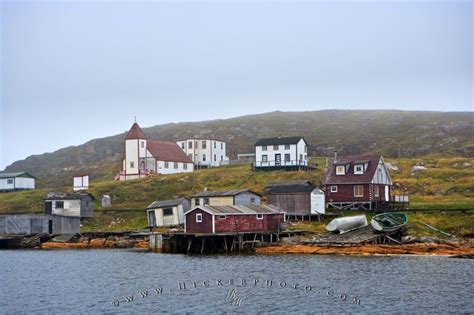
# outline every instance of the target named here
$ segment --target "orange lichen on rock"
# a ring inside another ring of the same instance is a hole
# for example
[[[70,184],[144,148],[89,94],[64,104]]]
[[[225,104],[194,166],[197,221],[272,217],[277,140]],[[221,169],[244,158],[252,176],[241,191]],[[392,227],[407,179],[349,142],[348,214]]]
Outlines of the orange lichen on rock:
[[[343,247],[337,246],[298,245],[286,245],[266,247],[257,248],[255,253],[262,254],[309,254],[332,255],[380,255],[451,255],[474,254],[474,248],[470,247],[458,247],[432,243],[415,243],[417,244],[393,245],[373,245],[347,246]]]
[[[50,242],[45,242],[40,245],[40,247],[43,249],[79,249],[86,248],[88,247],[87,243],[70,243]]]
[[[138,241],[134,243],[134,248],[149,248],[149,242],[147,241]]]

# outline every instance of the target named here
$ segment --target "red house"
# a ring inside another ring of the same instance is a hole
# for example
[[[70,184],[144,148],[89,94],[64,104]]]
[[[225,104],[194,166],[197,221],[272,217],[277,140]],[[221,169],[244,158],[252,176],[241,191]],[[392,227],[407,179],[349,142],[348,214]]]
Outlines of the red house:
[[[332,164],[328,169],[324,183],[327,206],[339,209],[363,209],[367,210],[376,209],[391,201],[391,194],[393,186],[391,178],[381,155],[336,157],[336,155]]]
[[[226,233],[257,232],[268,231],[278,231],[280,223],[285,221],[285,213],[273,207],[264,205],[231,205],[227,206],[198,206],[185,213],[185,233],[205,233],[207,234]]]

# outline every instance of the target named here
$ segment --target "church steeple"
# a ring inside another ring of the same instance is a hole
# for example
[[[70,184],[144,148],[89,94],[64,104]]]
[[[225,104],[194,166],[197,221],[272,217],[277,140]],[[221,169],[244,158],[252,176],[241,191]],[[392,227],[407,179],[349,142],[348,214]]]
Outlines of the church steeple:
[[[127,134],[125,138],[125,140],[140,139],[147,139],[145,134],[138,124],[138,123],[135,122]]]

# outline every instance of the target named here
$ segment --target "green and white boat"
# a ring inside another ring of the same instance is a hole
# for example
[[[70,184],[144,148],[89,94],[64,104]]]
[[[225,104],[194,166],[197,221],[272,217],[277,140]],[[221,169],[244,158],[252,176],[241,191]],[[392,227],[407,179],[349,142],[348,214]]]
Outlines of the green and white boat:
[[[377,231],[386,232],[390,232],[395,231],[405,226],[408,222],[408,216],[406,213],[398,212],[388,212],[386,213],[382,213],[374,216],[371,220],[371,224],[373,228]]]

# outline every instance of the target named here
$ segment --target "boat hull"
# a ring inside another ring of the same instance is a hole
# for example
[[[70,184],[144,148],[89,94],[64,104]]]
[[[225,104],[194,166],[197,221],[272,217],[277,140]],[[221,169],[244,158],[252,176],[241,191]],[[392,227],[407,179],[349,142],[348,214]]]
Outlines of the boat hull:
[[[382,232],[392,232],[398,230],[407,224],[408,218],[406,214],[402,213],[383,213],[375,216],[371,219],[370,223],[374,230]]]
[[[334,219],[326,226],[326,230],[332,232],[338,232],[341,234],[345,233],[352,230],[364,227],[368,225],[367,219],[365,215],[357,215],[359,216],[354,216],[338,218]]]

